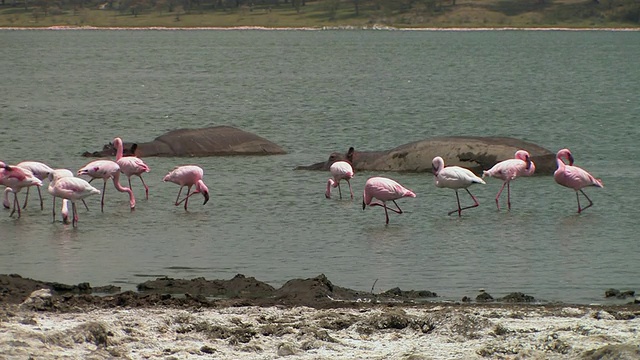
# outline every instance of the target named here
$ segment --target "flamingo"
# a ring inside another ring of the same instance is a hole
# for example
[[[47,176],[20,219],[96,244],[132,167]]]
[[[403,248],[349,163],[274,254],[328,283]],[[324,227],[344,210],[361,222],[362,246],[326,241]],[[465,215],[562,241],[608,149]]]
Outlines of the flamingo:
[[[435,183],[436,187],[454,189],[456,194],[457,204],[457,210],[450,211],[448,215],[458,212],[460,218],[462,210],[479,206],[479,203],[476,198],[468,189],[468,187],[475,183],[486,184],[484,180],[477,176],[468,169],[457,166],[451,166],[445,167],[444,160],[439,155],[432,160],[433,172],[435,176]],[[461,208],[458,192],[460,188],[464,188],[474,201],[474,205]]]
[[[416,197],[416,194],[412,191],[406,188],[397,182],[391,179],[383,177],[373,177],[366,180],[363,196],[363,210],[365,210],[366,205],[373,206],[380,206],[384,208],[385,212],[386,224],[390,223],[387,209],[400,214],[404,213],[395,201],[396,200],[405,197]],[[392,201],[398,210],[391,208],[386,205],[386,204],[387,201]],[[382,202],[372,201],[374,197]]]
[[[187,210],[188,198],[197,193],[201,193],[205,199],[203,205],[207,203],[209,199],[209,191],[202,179],[204,173],[203,169],[195,165],[187,165],[181,166],[175,168],[166,175],[163,179],[164,183],[168,181],[180,185],[180,189],[174,205],[177,206],[184,201],[184,209]],[[188,192],[184,199],[178,201],[184,186],[188,186]],[[195,184],[195,191],[191,194],[191,189]]]
[[[53,183],[54,183],[61,178],[68,177],[74,177],[73,172],[67,169],[54,169],[48,176],[49,183],[48,192],[52,192]],[[61,212],[64,225],[69,223],[68,216],[68,200],[63,198]],[[54,195],[53,200],[53,209],[52,207],[53,220],[55,223],[55,201],[56,197]],[[84,199],[81,199],[87,211],[90,211]]]
[[[24,161],[15,165],[21,168],[30,170],[35,177],[42,181],[47,178],[53,169],[47,165],[41,162],[31,161]],[[39,197],[40,201],[41,209],[42,211],[44,208],[43,201],[41,192],[40,187],[37,187]],[[28,200],[29,192],[29,187],[27,187],[27,191],[25,196],[25,200],[22,209],[26,208]]]
[[[21,211],[19,202],[17,198],[17,193],[21,191],[21,188],[33,186],[42,186],[42,181],[35,177],[29,170],[14,166],[9,166],[1,162],[2,166],[0,169],[0,183],[8,188],[10,188],[14,195],[13,207],[10,216],[13,216],[17,209],[19,219],[21,216]]]
[[[150,168],[145,164],[143,160],[137,157],[133,156],[123,156],[123,144],[121,138],[117,137],[113,139],[113,144],[116,149],[116,162],[120,167],[120,171],[127,176],[129,184],[129,188],[132,188],[131,183],[131,176],[135,175],[139,177],[145,189],[145,196],[148,201],[148,197],[149,189],[142,177],[142,174],[150,171]]]
[[[351,199],[355,198],[354,197],[350,182],[354,175],[353,169],[350,163],[346,161],[336,161],[331,165],[330,170],[332,177],[327,180],[327,186],[325,194],[326,198],[331,198],[331,187],[338,187],[340,196],[340,199],[342,199],[340,184],[340,180],[344,179],[348,183],[351,195]]]
[[[76,204],[76,200],[82,200],[88,196],[100,194],[100,190],[96,189],[83,179],[75,177],[62,177],[51,183],[47,190],[54,197],[60,197],[69,201],[71,201],[73,214],[72,226],[77,228],[78,216]]]
[[[529,152],[522,150],[517,150],[513,159],[508,159],[495,164],[491,169],[483,171],[483,178],[489,176],[503,180],[503,184],[495,198],[497,209],[500,210],[499,199],[506,184],[508,193],[507,202],[509,211],[511,207],[510,196],[510,182],[521,176],[531,176],[535,171],[535,164],[531,161]]]
[[[96,160],[87,164],[82,168],[78,170],[77,174],[78,176],[87,175],[91,177],[90,183],[94,179],[103,179],[104,183],[102,192],[101,203],[101,210],[103,213],[104,203],[104,198],[106,190],[106,184],[108,179],[112,179],[115,187],[120,192],[125,192],[129,194],[130,204],[130,209],[134,211],[136,203],[134,195],[131,189],[123,186],[119,183],[120,172],[120,168],[118,164],[111,160]]]
[[[554,173],[554,180],[561,185],[575,190],[579,213],[593,205],[591,200],[582,189],[583,188],[589,186],[593,186],[601,188],[604,187],[602,180],[597,179],[584,169],[573,165],[574,159],[569,149],[564,148],[558,151],[556,157],[557,169]],[[583,208],[581,207],[579,197],[578,190],[589,201],[589,205]],[[567,166],[562,159],[570,161]]]

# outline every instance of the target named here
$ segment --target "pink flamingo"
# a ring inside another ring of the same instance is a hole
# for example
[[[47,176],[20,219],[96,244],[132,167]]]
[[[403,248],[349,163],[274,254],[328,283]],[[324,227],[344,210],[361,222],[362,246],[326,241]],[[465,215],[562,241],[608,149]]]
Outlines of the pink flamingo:
[[[575,189],[578,207],[578,213],[580,213],[594,204],[582,189],[583,188],[588,186],[603,187],[603,182],[599,179],[597,179],[584,169],[573,165],[574,159],[569,149],[564,148],[558,151],[556,157],[557,169],[554,173],[554,180],[559,184],[566,187]],[[583,208],[581,207],[579,197],[578,190],[589,201],[589,205]],[[569,161],[569,166],[564,163],[563,159]]]
[[[432,160],[433,172],[435,176],[435,183],[436,187],[454,189],[456,194],[457,204],[457,209],[449,212],[448,215],[458,212],[459,217],[463,210],[479,206],[479,203],[476,198],[468,189],[468,187],[475,183],[486,184],[484,180],[477,176],[468,169],[457,166],[451,166],[445,167],[444,160],[438,156]],[[475,204],[462,208],[461,207],[458,192],[461,188],[465,189],[473,200]]]
[[[531,161],[529,152],[522,150],[517,150],[513,159],[508,159],[495,164],[491,169],[483,171],[483,178],[489,176],[503,180],[503,184],[495,198],[497,209],[500,210],[499,199],[506,184],[508,193],[507,202],[509,211],[511,207],[510,196],[510,182],[521,176],[531,176],[535,171],[535,164]]]
[[[0,183],[10,189],[14,194],[13,208],[10,214],[11,217],[17,210],[19,219],[21,216],[21,211],[19,202],[16,194],[21,191],[21,188],[33,186],[42,186],[42,181],[35,177],[29,170],[14,166],[9,166],[1,162],[0,172]]]
[[[336,161],[331,165],[330,170],[332,177],[327,182],[327,186],[325,194],[326,198],[331,198],[331,187],[338,187],[340,196],[340,199],[342,199],[340,184],[340,180],[344,179],[348,183],[351,195],[351,199],[355,198],[354,197],[350,182],[354,175],[354,172],[351,164],[345,161]]]
[[[53,184],[61,178],[68,177],[74,177],[73,172],[67,169],[54,169],[48,176],[49,183],[48,192],[53,191]],[[64,224],[69,224],[68,213],[68,200],[63,198],[61,210],[62,218]],[[53,220],[55,223],[55,201],[56,197],[54,195],[53,200],[53,209],[52,207]],[[80,199],[88,212],[89,209],[84,199]]]
[[[113,140],[113,144],[116,149],[116,162],[120,167],[120,171],[127,176],[129,184],[129,188],[132,188],[131,183],[131,176],[135,175],[139,177],[145,189],[146,198],[148,201],[148,195],[149,189],[142,177],[142,174],[150,171],[150,168],[145,164],[143,160],[135,156],[131,156],[123,157],[123,144],[121,138],[117,137]]]
[[[201,193],[205,199],[203,205],[207,203],[209,199],[209,191],[202,179],[204,173],[203,169],[198,166],[192,165],[186,165],[184,166],[180,166],[175,168],[166,175],[163,179],[164,183],[168,181],[180,185],[180,189],[174,205],[177,206],[184,201],[184,209],[187,210],[188,198],[197,193]],[[188,192],[184,199],[178,201],[184,186],[188,186]],[[191,194],[191,189],[195,184],[195,191]]]
[[[100,194],[100,190],[96,189],[83,179],[75,177],[62,177],[51,183],[47,190],[54,198],[58,197],[71,201],[73,214],[72,226],[76,228],[78,221],[78,216],[76,204],[76,200],[82,200],[88,196]]]
[[[104,183],[102,192],[101,203],[101,211],[103,211],[104,203],[104,198],[106,190],[106,184],[108,179],[112,179],[115,187],[120,192],[125,192],[129,194],[130,204],[130,209],[134,211],[136,203],[134,195],[131,189],[126,187],[122,187],[119,182],[120,172],[120,167],[116,162],[109,160],[96,160],[87,164],[82,168],[78,170],[77,176],[86,175],[91,177],[90,183],[94,179],[103,179]]]
[[[363,210],[365,210],[366,205],[383,207],[385,211],[386,224],[390,223],[387,209],[400,214],[404,213],[395,201],[396,200],[405,197],[416,197],[416,194],[412,191],[406,188],[397,182],[391,179],[383,177],[373,177],[366,180],[363,196]],[[386,204],[387,201],[392,201],[398,210],[388,207]],[[382,202],[376,202],[372,200],[375,198]]]
[[[41,162],[31,161],[24,161],[15,165],[21,168],[30,170],[35,177],[42,181],[47,178],[53,169],[47,165]],[[41,192],[40,187],[37,187],[39,197],[40,201],[41,209],[42,211],[44,209],[42,196]],[[27,191],[25,196],[25,200],[23,205],[23,209],[26,208],[28,200],[29,194],[29,187],[27,187]]]

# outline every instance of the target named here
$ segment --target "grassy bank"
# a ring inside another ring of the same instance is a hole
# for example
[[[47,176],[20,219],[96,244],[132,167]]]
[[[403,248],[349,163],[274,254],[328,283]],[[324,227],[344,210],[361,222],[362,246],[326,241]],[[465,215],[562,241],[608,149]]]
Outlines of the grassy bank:
[[[371,27],[375,25],[398,27],[474,28],[483,27],[506,27],[617,28],[640,28],[640,1],[636,0],[417,0],[412,1],[366,0],[327,0],[305,1],[303,6],[300,0],[278,1],[272,0],[244,1],[212,0],[208,2],[191,0],[138,0],[66,2],[53,2],[49,0],[5,0],[6,4],[0,6],[0,27],[96,26],[95,27],[225,27],[252,26],[277,27]]]

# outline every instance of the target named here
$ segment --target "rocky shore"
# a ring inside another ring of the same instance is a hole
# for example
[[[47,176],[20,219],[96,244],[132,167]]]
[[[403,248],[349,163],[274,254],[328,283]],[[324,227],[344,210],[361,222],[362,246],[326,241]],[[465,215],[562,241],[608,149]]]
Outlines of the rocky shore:
[[[0,359],[140,359],[273,359],[283,357],[294,359],[634,359],[640,358],[640,307],[634,300],[624,305],[595,305],[541,304],[529,295],[517,293],[495,300],[488,294],[458,302],[439,302],[431,291],[404,291],[397,288],[376,294],[351,290],[334,285],[323,274],[314,278],[290,280],[278,289],[250,277],[238,275],[229,280],[181,279],[161,278],[139,284],[137,292],[121,292],[114,286],[94,287],[86,283],[75,285],[43,282],[14,275],[0,275]],[[634,295],[609,289],[606,296]]]

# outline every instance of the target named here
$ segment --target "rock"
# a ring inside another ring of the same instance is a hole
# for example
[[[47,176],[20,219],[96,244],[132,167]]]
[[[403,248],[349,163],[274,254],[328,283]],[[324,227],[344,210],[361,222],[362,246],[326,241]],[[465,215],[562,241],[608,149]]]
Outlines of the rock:
[[[52,293],[50,289],[40,289],[32,292],[26,300],[20,304],[20,307],[24,309],[39,311],[44,311],[51,310],[54,306],[52,297]]]
[[[494,300],[494,299],[489,293],[485,292],[481,292],[476,298],[476,301],[479,302],[489,302]]]

